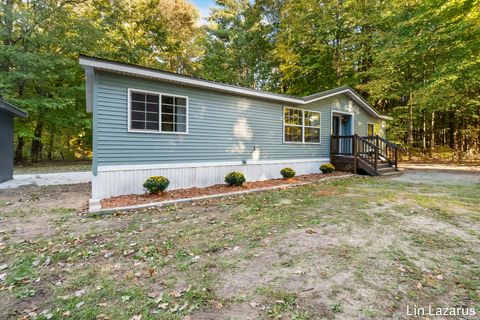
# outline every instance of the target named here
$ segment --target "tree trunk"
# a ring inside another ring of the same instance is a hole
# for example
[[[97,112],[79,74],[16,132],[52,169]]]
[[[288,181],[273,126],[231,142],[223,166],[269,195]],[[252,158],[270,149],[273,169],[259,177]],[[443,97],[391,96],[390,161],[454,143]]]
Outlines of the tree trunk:
[[[435,135],[434,131],[435,123],[435,111],[432,111],[431,118],[431,127],[430,138],[429,157],[432,158],[433,156],[433,151],[435,147]]]
[[[19,163],[23,162],[23,155],[24,139],[23,137],[17,136],[17,145],[15,153],[15,157],[14,159],[15,163]]]
[[[455,115],[455,113],[453,113],[453,125],[452,123],[453,135],[452,139],[454,154],[454,159],[459,159],[459,134],[458,129],[457,118]]]
[[[13,33],[13,29],[14,19],[13,14],[14,0],[6,0],[4,5],[3,16],[3,26],[4,24],[3,33],[3,45],[6,47],[12,45],[13,41],[12,37]],[[3,71],[8,72],[10,68],[8,59],[1,67]]]
[[[426,138],[426,116],[427,115],[423,114],[423,124],[422,141],[422,153],[424,157],[426,154],[427,147],[426,144],[427,139]]]
[[[52,157],[54,145],[54,135],[55,134],[51,133],[49,138],[48,153],[47,157],[49,161],[52,161]]]
[[[410,95],[408,103],[408,142],[407,140],[408,148],[408,156],[409,160],[412,160],[413,137],[413,93],[410,93]]]
[[[43,123],[41,122],[37,122],[34,133],[34,137],[32,141],[30,158],[31,162],[38,162],[40,158],[40,154],[42,149],[41,135],[42,136]]]

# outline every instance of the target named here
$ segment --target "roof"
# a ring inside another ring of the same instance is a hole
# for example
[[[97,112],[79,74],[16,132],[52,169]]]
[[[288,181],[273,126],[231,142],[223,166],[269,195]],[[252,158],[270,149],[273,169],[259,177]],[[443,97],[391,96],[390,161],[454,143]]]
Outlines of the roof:
[[[298,97],[280,94],[271,93],[212,81],[199,78],[136,65],[123,63],[84,55],[80,55],[79,62],[84,67],[99,70],[153,79],[195,87],[239,95],[253,97],[286,103],[290,104],[303,105],[338,95],[345,94],[348,96],[370,114],[376,118],[388,120],[392,118],[382,115],[376,110],[352,88],[345,86],[303,97]],[[87,73],[87,91],[90,89],[88,83],[93,81],[88,79],[89,75]],[[87,107],[91,110],[91,103],[87,100]],[[87,92],[87,98],[93,96]]]
[[[27,116],[29,114],[28,113],[18,108],[6,101],[0,98],[0,110],[11,114],[14,116],[22,117],[23,118]]]

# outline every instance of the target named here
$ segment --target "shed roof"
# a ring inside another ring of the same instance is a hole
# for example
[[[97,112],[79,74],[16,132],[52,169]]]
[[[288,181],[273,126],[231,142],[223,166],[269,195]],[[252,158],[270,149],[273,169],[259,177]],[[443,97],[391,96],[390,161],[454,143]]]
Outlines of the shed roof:
[[[14,116],[22,117],[23,118],[27,116],[29,114],[28,113],[15,106],[8,102],[0,98],[0,110],[11,114]]]
[[[100,70],[128,75],[153,79],[195,87],[207,89],[239,95],[247,96],[299,105],[303,105],[334,96],[344,94],[348,96],[359,105],[367,112],[373,116],[380,119],[390,120],[390,117],[382,115],[376,110],[362,97],[352,88],[345,86],[303,97],[298,97],[280,94],[271,93],[212,81],[151,68],[130,64],[123,63],[84,55],[80,55],[79,59],[79,63],[83,66],[90,69]],[[88,100],[93,99],[92,93],[88,92],[91,88],[92,79],[88,79],[93,75],[87,71],[87,107],[91,110],[92,102]]]

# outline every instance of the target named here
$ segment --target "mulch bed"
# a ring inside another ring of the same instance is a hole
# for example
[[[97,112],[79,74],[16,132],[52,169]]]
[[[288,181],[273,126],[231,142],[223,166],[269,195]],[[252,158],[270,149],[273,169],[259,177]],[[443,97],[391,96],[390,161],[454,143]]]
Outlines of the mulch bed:
[[[242,187],[230,186],[223,184],[218,184],[203,188],[178,189],[162,193],[154,194],[130,195],[119,196],[101,200],[101,205],[102,209],[137,205],[172,200],[219,194],[236,192],[239,191],[245,191],[251,189],[256,189],[272,187],[282,185],[313,182],[330,177],[346,175],[348,173],[340,172],[334,172],[329,174],[316,173],[297,176],[291,179],[276,179],[252,182],[246,182]]]

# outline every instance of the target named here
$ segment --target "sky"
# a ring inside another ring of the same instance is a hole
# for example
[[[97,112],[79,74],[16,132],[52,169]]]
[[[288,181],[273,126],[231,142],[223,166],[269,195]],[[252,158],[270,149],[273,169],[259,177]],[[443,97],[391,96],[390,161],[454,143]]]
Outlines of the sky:
[[[199,9],[202,21],[200,22],[204,23],[204,18],[208,16],[210,8],[214,6],[214,0],[189,0]]]

